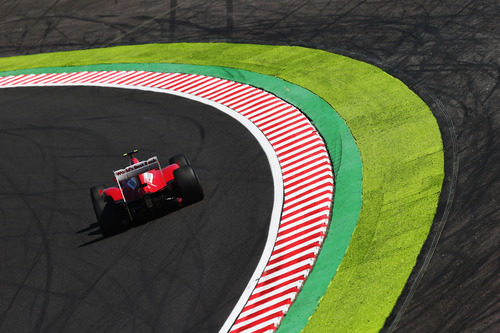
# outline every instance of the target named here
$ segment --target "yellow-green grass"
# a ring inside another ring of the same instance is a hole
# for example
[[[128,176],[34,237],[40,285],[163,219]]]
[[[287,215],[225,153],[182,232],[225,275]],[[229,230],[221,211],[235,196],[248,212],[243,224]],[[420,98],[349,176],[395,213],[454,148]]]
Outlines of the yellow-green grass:
[[[304,332],[372,332],[380,330],[391,311],[407,280],[429,231],[436,209],[443,178],[443,151],[439,129],[431,112],[424,102],[401,82],[376,67],[345,57],[323,51],[296,47],[235,44],[155,44],[5,58],[0,59],[0,71],[55,66],[71,66],[112,63],[178,63],[239,68],[278,77],[308,89],[328,102],[345,120],[358,144],[363,164],[363,205],[360,217],[346,255],[314,314],[305,327]],[[293,323],[294,311],[293,306],[279,331],[298,330],[302,325]]]

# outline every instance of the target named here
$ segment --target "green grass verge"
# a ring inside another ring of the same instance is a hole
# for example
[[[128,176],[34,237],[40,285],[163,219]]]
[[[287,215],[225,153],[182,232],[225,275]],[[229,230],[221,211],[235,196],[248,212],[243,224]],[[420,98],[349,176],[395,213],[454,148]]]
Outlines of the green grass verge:
[[[297,47],[232,44],[153,44],[142,46],[132,46],[7,58],[0,59],[0,71],[51,66],[71,66],[101,63],[179,63],[239,68],[278,77],[306,88],[324,99],[344,118],[357,142],[363,162],[363,207],[352,241],[342,263],[316,311],[305,328],[304,332],[373,332],[379,330],[392,309],[410,274],[433,220],[443,179],[443,154],[439,128],[428,107],[401,82],[373,66],[331,53]],[[284,332],[288,321],[293,319],[293,307],[280,329]]]

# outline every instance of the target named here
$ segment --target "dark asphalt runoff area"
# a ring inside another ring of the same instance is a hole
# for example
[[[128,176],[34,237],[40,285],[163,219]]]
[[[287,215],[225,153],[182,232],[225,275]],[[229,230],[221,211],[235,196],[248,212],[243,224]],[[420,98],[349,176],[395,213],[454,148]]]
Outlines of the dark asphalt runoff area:
[[[409,282],[386,324],[384,331],[411,332],[500,332],[499,275],[500,231],[500,109],[500,2],[492,0],[449,0],[443,1],[421,0],[390,0],[372,1],[352,0],[203,1],[199,0],[141,1],[50,1],[0,0],[0,56],[6,56],[109,46],[157,42],[194,42],[221,41],[304,46],[346,55],[378,66],[404,82],[429,104],[440,125],[445,148],[445,182],[433,227]],[[44,268],[29,265],[32,259],[47,260],[48,243],[44,239],[44,229],[40,229],[40,245],[35,249],[24,249],[26,263],[17,263],[33,270]],[[40,168],[51,162],[48,154],[59,146],[53,142],[41,151],[31,143],[30,152],[38,158]],[[34,307],[27,310],[30,316],[48,325],[48,319],[37,312],[37,306],[48,301],[41,295],[30,300]],[[105,166],[114,149],[123,147],[110,140],[98,147],[107,153],[102,159],[94,158]],[[55,227],[58,213],[55,207],[37,218]],[[21,201],[12,200],[12,208],[21,207],[25,216],[35,216]],[[213,214],[201,206],[178,214]],[[54,281],[44,281],[36,288],[26,284],[27,290],[38,291]],[[74,181],[72,174],[67,173],[57,186]],[[27,152],[20,163],[24,169],[32,162]],[[2,173],[16,167],[2,159]],[[87,128],[77,135],[95,145],[99,140],[92,141],[83,135]],[[41,126],[34,121],[26,120],[25,126]],[[149,228],[165,227],[169,224],[153,223]],[[145,308],[137,308],[133,316],[141,316]],[[64,168],[55,171],[51,169],[54,174],[70,172]],[[95,147],[88,146],[88,156],[95,152]],[[3,177],[3,182],[15,180],[10,175]],[[2,138],[4,152],[11,150]],[[16,292],[20,301],[22,297],[24,288]],[[2,309],[0,323],[8,314]],[[2,93],[2,99],[11,98],[11,94]],[[29,198],[36,201],[49,200],[38,197]],[[119,237],[140,237],[130,233]],[[21,139],[12,139],[18,144],[23,144]],[[38,189],[34,180],[30,185]],[[196,157],[196,162],[206,161]]]
[[[124,89],[78,87],[20,88],[1,89],[0,138],[3,147],[0,162],[0,263],[0,332],[215,332],[222,326],[253,273],[267,237],[273,198],[272,178],[266,156],[253,136],[236,120],[209,106],[172,95]],[[178,153],[186,153],[198,174],[206,195],[203,201],[117,235],[103,239],[98,228],[89,195],[89,187],[100,184],[113,185],[113,171],[129,164],[120,154],[135,147],[141,149],[137,157],[148,158],[157,154],[161,162]]]

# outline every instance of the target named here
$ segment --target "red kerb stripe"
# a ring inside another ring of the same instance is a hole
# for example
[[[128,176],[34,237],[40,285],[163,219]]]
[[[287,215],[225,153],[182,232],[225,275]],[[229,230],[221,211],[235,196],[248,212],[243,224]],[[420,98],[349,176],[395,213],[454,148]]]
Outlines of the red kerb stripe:
[[[306,245],[295,250],[285,254],[285,255],[278,257],[269,261],[267,265],[270,266],[299,254],[311,249],[312,248],[321,246],[320,242],[313,242],[311,243]],[[293,246],[288,246],[273,252],[273,256],[285,251],[285,250],[293,248]],[[320,233],[320,234],[324,236],[324,233]],[[300,245],[300,241],[299,244],[294,244],[297,245],[295,246]]]
[[[257,298],[272,292],[272,291],[277,290],[285,286],[287,286],[299,281],[303,281],[305,277],[301,276],[297,276],[291,279],[287,280],[286,280],[281,283],[270,288],[264,290],[260,292],[252,294],[252,296],[248,299],[251,300]]]
[[[291,304],[291,299],[284,299],[284,300],[258,311],[244,317],[239,318],[235,323],[235,325],[252,319],[261,315],[288,304]],[[261,323],[268,320],[263,320],[265,317],[261,319],[260,319],[252,324],[254,325],[258,325],[256,324]],[[246,311],[247,310],[245,307],[242,313]]]
[[[318,225],[314,225],[311,227],[303,230],[288,237],[281,239],[274,244],[277,246],[312,232],[318,230],[328,225],[325,223]],[[315,219],[311,220],[311,223],[307,223],[299,224],[292,228],[283,231],[278,234],[278,238],[284,236],[297,230],[302,228],[307,227],[307,225],[313,224],[326,219],[326,214],[325,216],[321,216]],[[318,234],[313,234],[311,239],[315,237]],[[298,242],[304,241],[308,238],[306,238],[299,241]],[[282,250],[280,249],[275,251]]]
[[[321,206],[321,204],[326,203],[330,203],[332,199],[326,198],[325,199],[318,201],[304,207],[297,211],[291,212],[282,216],[282,220],[284,220],[290,217],[298,214],[316,206]],[[326,209],[326,206],[325,208],[322,209]]]
[[[263,277],[271,274],[284,269],[288,267],[304,261],[308,259],[314,258],[316,256],[312,253],[309,253],[305,255],[295,259],[291,261],[278,266],[268,270],[264,270],[263,274],[262,275]]]
[[[302,266],[292,270],[288,272],[267,280],[258,283],[256,287],[257,288],[259,288],[273,283],[280,280],[284,280],[286,277],[299,273],[306,272],[306,271],[311,269],[313,267],[309,264],[306,264]]]
[[[273,313],[258,320],[247,325],[240,327],[236,329],[232,329],[230,332],[238,333],[249,329],[257,325],[273,319],[279,317],[283,316],[284,314],[282,310],[279,311],[274,313]]]
[[[295,242],[288,244],[288,245],[274,251],[273,250],[272,256],[276,255],[287,250],[291,249],[304,243],[308,241],[316,239],[321,237],[325,235],[324,231],[319,231],[305,238],[299,240]],[[307,234],[307,232],[303,232],[305,233],[299,233],[298,235],[305,234]],[[308,232],[311,232],[311,229],[309,229]],[[293,235],[296,236],[298,236],[297,235]],[[315,243],[310,243],[313,244]]]
[[[268,297],[246,306],[245,306],[244,310],[247,311],[253,308],[258,307],[275,299],[285,296],[289,294],[295,293],[299,291],[299,290],[296,286],[281,292]]]

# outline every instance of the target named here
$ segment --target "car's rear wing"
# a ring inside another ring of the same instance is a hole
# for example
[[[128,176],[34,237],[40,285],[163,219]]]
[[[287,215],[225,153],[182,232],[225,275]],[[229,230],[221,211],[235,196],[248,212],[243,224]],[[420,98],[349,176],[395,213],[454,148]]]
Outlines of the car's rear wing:
[[[145,161],[141,161],[135,164],[129,166],[125,168],[114,171],[114,174],[117,181],[119,183],[125,180],[127,180],[133,177],[154,169],[160,169],[160,165],[158,160],[156,156],[154,156]]]

